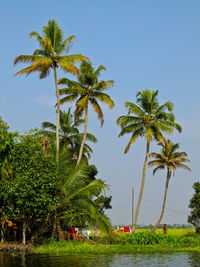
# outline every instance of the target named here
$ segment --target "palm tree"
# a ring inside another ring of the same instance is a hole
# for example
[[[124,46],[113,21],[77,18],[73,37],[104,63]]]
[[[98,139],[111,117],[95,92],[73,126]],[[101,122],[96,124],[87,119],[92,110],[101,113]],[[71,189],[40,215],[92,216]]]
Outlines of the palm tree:
[[[185,162],[189,162],[189,159],[187,159],[187,153],[183,152],[177,152],[177,149],[179,149],[179,143],[174,144],[169,139],[167,143],[168,144],[159,143],[162,147],[162,152],[161,154],[157,153],[150,153],[150,157],[155,158],[147,164],[151,167],[156,166],[154,170],[153,171],[153,175],[159,170],[164,169],[166,166],[167,170],[167,176],[165,186],[165,190],[163,202],[162,207],[161,214],[157,222],[151,231],[152,232],[154,232],[159,225],[163,217],[165,208],[167,195],[168,187],[169,182],[172,174],[172,172],[174,176],[177,168],[180,168],[185,169],[189,171],[191,170],[188,166],[183,163]]]
[[[104,91],[112,87],[115,81],[110,80],[108,81],[98,80],[102,70],[107,70],[102,64],[95,70],[90,63],[84,61],[80,67],[80,76],[78,77],[78,81],[72,81],[68,79],[64,78],[60,79],[59,84],[63,85],[67,85],[67,88],[59,89],[60,95],[67,95],[59,101],[62,104],[66,102],[77,100],[76,103],[75,118],[80,118],[85,112],[84,125],[84,133],[78,157],[77,164],[79,164],[81,160],[84,146],[87,134],[88,116],[88,107],[90,102],[94,110],[97,114],[101,122],[101,127],[104,122],[104,116],[101,108],[98,102],[99,101],[106,104],[111,108],[114,108],[114,103],[109,95],[105,94]]]
[[[61,148],[66,147],[72,159],[77,159],[83,135],[83,133],[79,133],[78,125],[79,126],[85,121],[83,120],[77,120],[75,124],[73,121],[73,116],[71,113],[71,108],[69,108],[67,112],[63,111],[60,110],[60,127],[59,132],[60,144]],[[43,130],[42,129],[39,133],[48,138],[55,140],[56,130],[56,125],[50,122],[42,122],[42,126]],[[92,150],[89,145],[85,144],[83,150],[84,158],[90,157]],[[96,137],[93,135],[87,132],[86,139],[94,143],[98,142],[97,141]],[[87,154],[87,157],[86,156],[85,154]]]
[[[57,104],[57,112],[56,135],[56,147],[57,149],[56,154],[56,158],[58,161],[59,143],[59,123],[60,107],[60,103],[58,87],[57,72],[57,68],[59,67],[67,72],[71,73],[74,75],[79,75],[79,70],[74,64],[74,63],[89,59],[81,54],[67,55],[63,55],[64,52],[68,52],[70,48],[75,37],[73,34],[66,39],[65,40],[63,32],[55,20],[49,20],[47,26],[42,27],[43,34],[41,35],[35,31],[30,32],[30,37],[36,38],[40,45],[40,49],[35,50],[32,55],[21,55],[15,58],[14,65],[18,63],[30,63],[31,65],[21,70],[14,75],[26,74],[27,77],[31,73],[35,72],[39,72],[39,78],[41,79],[46,78],[49,74],[52,68],[54,72],[54,78],[56,90]]]
[[[77,166],[70,166],[69,162],[69,158],[66,152],[61,150],[58,170],[61,183],[60,204],[56,207],[57,211],[57,220],[64,220],[67,225],[76,225],[83,226],[87,224],[91,226],[97,227],[103,230],[109,230],[111,226],[110,222],[107,216],[101,212],[98,205],[96,205],[94,197],[95,197],[97,193],[105,192],[108,187],[103,180],[99,179],[90,179],[90,176],[93,176],[94,166],[89,166],[82,163]]]
[[[146,175],[146,171],[149,155],[150,144],[153,139],[158,140],[166,141],[162,133],[172,134],[174,127],[181,133],[181,126],[175,122],[174,114],[172,114],[173,106],[172,102],[169,101],[160,106],[157,97],[159,91],[152,91],[146,88],[144,91],[138,92],[136,96],[138,105],[130,102],[126,102],[125,106],[128,110],[128,115],[122,116],[117,119],[117,124],[121,126],[121,131],[119,137],[123,136],[125,134],[132,133],[130,140],[125,149],[124,153],[127,153],[129,150],[131,145],[140,137],[144,137],[146,140],[146,154],[144,163],[143,168],[142,179],[139,196],[136,208],[134,219],[133,228],[134,233],[138,217],[141,201],[143,193]]]

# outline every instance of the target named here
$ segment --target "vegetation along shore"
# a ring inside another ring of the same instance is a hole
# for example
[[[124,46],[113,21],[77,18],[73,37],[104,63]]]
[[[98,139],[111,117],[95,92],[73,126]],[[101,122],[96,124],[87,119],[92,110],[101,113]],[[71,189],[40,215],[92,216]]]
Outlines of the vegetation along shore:
[[[127,233],[109,234],[105,234],[99,237],[95,237],[91,238],[97,243],[95,244],[91,244],[86,242],[66,241],[62,240],[58,241],[46,241],[46,243],[37,246],[30,251],[35,253],[66,254],[98,254],[121,253],[156,252],[190,251],[196,251],[200,252],[200,236],[195,234],[194,231],[189,230],[191,231],[185,232],[181,237],[179,232],[177,236],[174,230],[172,235],[164,235],[161,233],[152,233],[148,231],[142,231],[134,234],[134,235]]]
[[[52,18],[42,29],[41,34],[35,31],[30,32],[30,37],[36,39],[38,47],[29,55],[20,54],[14,60],[14,65],[21,63],[28,65],[16,72],[15,76],[32,74],[38,72],[40,80],[46,78],[52,73],[56,96],[55,111],[55,122],[43,121],[40,128],[30,129],[27,133],[10,132],[7,124],[0,116],[0,221],[1,231],[0,236],[3,247],[4,242],[14,242],[23,244],[22,248],[26,248],[27,243],[35,246],[30,250],[35,253],[64,253],[68,254],[89,253],[122,253],[143,251],[200,250],[199,224],[200,214],[200,182],[194,184],[195,193],[190,202],[191,214],[188,218],[188,222],[194,226],[196,233],[190,230],[184,234],[169,232],[165,235],[159,232],[158,228],[162,221],[166,207],[167,194],[170,189],[170,181],[174,178],[177,169],[192,171],[188,165],[190,161],[185,151],[179,151],[181,145],[169,139],[175,131],[182,133],[182,127],[176,120],[174,112],[174,104],[169,100],[159,102],[159,91],[146,88],[136,93],[136,97],[133,102],[125,101],[126,113],[116,118],[116,122],[119,127],[118,137],[129,136],[128,142],[125,147],[124,154],[128,153],[140,137],[145,143],[144,163],[141,167],[141,186],[137,193],[138,197],[132,227],[132,233],[113,233],[110,218],[106,215],[106,211],[112,208],[111,202],[112,196],[108,194],[109,187],[104,177],[98,178],[98,168],[89,162],[94,152],[91,146],[97,142],[97,138],[89,130],[91,113],[95,112],[102,128],[105,120],[101,103],[112,110],[115,106],[114,99],[106,92],[114,87],[114,80],[103,80],[102,75],[107,68],[103,65],[94,67],[90,58],[80,53],[68,54],[76,35],[65,37],[64,33],[58,23]],[[165,181],[163,185],[164,192],[161,211],[155,219],[155,225],[151,227],[150,231],[138,231],[137,226],[145,185],[148,167],[154,167],[153,175],[160,171],[164,173]],[[101,234],[97,236],[93,235],[87,240],[82,237],[77,238],[80,229],[84,231],[89,228],[96,229]],[[160,149],[160,153],[151,151],[153,141]],[[74,79],[69,79],[68,74],[73,75]],[[60,78],[60,73],[66,76]]]

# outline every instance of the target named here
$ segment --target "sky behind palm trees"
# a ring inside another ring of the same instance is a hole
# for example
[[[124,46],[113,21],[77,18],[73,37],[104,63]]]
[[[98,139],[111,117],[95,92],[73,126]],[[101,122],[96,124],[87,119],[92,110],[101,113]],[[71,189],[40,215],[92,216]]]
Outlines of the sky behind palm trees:
[[[99,171],[99,177],[105,180],[111,187],[112,202],[113,210],[108,213],[114,224],[131,224],[131,190],[133,186],[137,198],[140,185],[140,180],[144,158],[145,141],[141,139],[132,147],[127,155],[122,154],[130,136],[118,139],[120,129],[115,122],[118,117],[125,114],[124,101],[135,102],[137,92],[142,89],[147,88],[154,90],[158,89],[160,104],[168,100],[173,101],[175,106],[174,112],[178,123],[182,125],[183,131],[182,135],[175,133],[172,138],[172,142],[181,142],[180,150],[187,152],[190,160],[191,174],[178,169],[175,176],[171,180],[163,223],[186,223],[189,213],[188,204],[193,192],[192,186],[194,182],[199,180],[199,157],[200,107],[199,103],[200,91],[200,1],[196,0],[170,0],[166,1],[152,0],[112,0],[108,1],[76,0],[72,1],[56,0],[31,1],[19,0],[3,0],[0,4],[1,41],[0,88],[1,95],[0,102],[0,116],[7,122],[12,130],[24,131],[39,126],[42,121],[56,121],[54,106],[56,100],[53,79],[53,74],[43,80],[39,80],[37,73],[29,76],[12,77],[23,65],[13,67],[13,59],[20,54],[30,54],[37,48],[37,42],[29,37],[29,33],[34,30],[41,34],[41,27],[53,18],[58,21],[66,36],[76,34],[76,39],[70,53],[81,53],[91,59],[95,68],[104,63],[108,70],[101,76],[105,80],[114,79],[116,85],[108,92],[116,105],[113,110],[108,110],[107,106],[103,106],[105,121],[103,128],[100,128],[99,122],[92,109],[89,113],[88,131],[94,134],[98,139],[98,144],[92,145],[94,153],[90,162],[95,164]],[[138,223],[154,223],[160,213],[165,181],[165,171],[161,172],[153,177],[151,168],[147,173],[146,183]],[[150,151],[159,151],[159,147],[154,144]],[[71,78],[71,76],[60,72],[60,76]],[[69,105],[62,108],[68,109]]]

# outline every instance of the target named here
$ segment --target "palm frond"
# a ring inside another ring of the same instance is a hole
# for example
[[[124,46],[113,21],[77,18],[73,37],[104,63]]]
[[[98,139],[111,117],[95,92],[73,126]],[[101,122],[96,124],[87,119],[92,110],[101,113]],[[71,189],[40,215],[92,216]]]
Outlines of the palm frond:
[[[125,155],[129,150],[132,143],[133,144],[141,134],[141,129],[140,129],[138,130],[137,130],[133,133],[131,138],[124,151]]]
[[[113,87],[114,85],[114,81],[112,80],[108,80],[110,81],[101,81],[96,84],[92,87],[92,90],[102,91],[107,90]]]
[[[72,102],[76,99],[78,95],[76,94],[72,94],[70,95],[69,95],[65,97],[64,96],[61,100],[60,98],[60,103],[61,105],[68,102]]]
[[[62,61],[68,63],[66,62],[77,63],[81,62],[86,61],[90,62],[90,59],[88,57],[84,56],[81,54],[72,54],[74,55],[70,55],[62,56],[61,59]]]
[[[128,111],[129,114],[133,114],[141,116],[144,116],[145,114],[142,109],[135,104],[130,102],[125,102],[125,106],[128,110]]]
[[[90,141],[94,143],[97,143],[97,139],[93,134],[87,133],[86,136],[86,140]],[[83,136],[83,134],[79,134],[82,136]]]
[[[142,125],[143,121],[142,118],[134,116],[130,116],[126,115],[128,116],[122,116],[118,118],[116,122],[118,122],[116,123],[122,127],[132,124],[139,124],[141,123]]]
[[[41,38],[40,34],[35,31],[33,31],[29,33],[29,35],[31,38],[35,38],[41,45],[42,36]]]
[[[96,70],[95,73],[97,78],[98,77],[100,76],[102,71],[106,71],[106,67],[104,65],[100,65]]]
[[[176,163],[176,167],[180,168],[190,171],[192,170],[186,165],[181,163]]]
[[[77,76],[81,75],[79,73],[79,69],[72,63],[68,61],[64,60],[60,59],[62,60],[58,60],[60,61],[58,62],[61,68],[62,69],[69,73],[73,74],[73,75]]]
[[[56,129],[56,125],[52,123],[45,121],[46,122],[42,122],[42,128],[45,129],[49,129],[53,131],[57,130]]]
[[[17,56],[14,60],[14,63],[13,64],[15,65],[19,63],[32,63],[41,58],[39,57],[41,56],[33,55],[19,55],[21,56]]]
[[[93,92],[93,97],[95,97],[95,98],[103,103],[107,104],[111,110],[113,108],[115,104],[114,103],[112,99],[107,94],[100,92]]]
[[[160,166],[156,167],[153,171],[153,175],[155,175],[155,173],[159,170],[164,169],[164,166]]]
[[[101,122],[101,128],[103,126],[104,120],[104,116],[101,108],[95,98],[93,98],[89,101],[91,101],[94,111],[97,113],[98,117]]]
[[[76,36],[74,35],[72,35],[70,36],[62,42],[60,46],[57,50],[57,53],[60,54],[64,52],[65,50],[68,54],[68,52],[72,46],[73,44],[73,42]]]

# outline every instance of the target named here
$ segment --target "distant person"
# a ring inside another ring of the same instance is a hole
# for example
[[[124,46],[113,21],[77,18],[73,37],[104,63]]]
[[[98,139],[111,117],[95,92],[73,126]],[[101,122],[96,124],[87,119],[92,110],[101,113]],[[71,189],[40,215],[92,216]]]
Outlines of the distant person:
[[[167,234],[167,229],[166,224],[164,224],[163,229],[163,233],[166,234]]]

